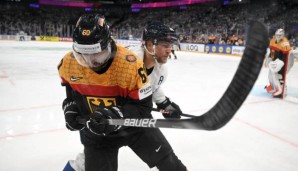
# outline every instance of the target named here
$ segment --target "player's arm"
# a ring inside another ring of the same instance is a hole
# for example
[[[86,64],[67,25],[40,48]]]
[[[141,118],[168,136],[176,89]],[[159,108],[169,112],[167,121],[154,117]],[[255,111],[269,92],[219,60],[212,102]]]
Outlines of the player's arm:
[[[84,128],[84,125],[80,124],[76,119],[77,117],[82,116],[80,111],[78,105],[74,99],[72,95],[72,91],[73,91],[69,84],[63,84],[61,85],[65,86],[66,92],[66,97],[63,102],[62,104],[62,108],[64,112],[65,122],[66,122],[66,126],[69,130],[74,131],[80,130]]]
[[[162,114],[166,118],[181,118],[182,111],[181,110],[179,106],[168,98],[165,94],[162,87],[160,86],[167,80],[168,72],[167,67],[164,65],[163,65],[161,70],[156,71],[154,72],[159,72],[159,73],[153,75],[159,75],[156,77],[150,77],[157,80],[151,81],[158,84],[152,87],[158,87],[153,93],[153,102],[157,105],[158,109],[161,109],[169,112],[165,113]]]
[[[182,111],[181,110],[179,106],[171,100],[169,99],[171,98],[166,97],[161,87],[159,87],[153,94],[153,100],[156,104],[159,110],[160,109],[167,111],[168,112],[163,113],[163,116],[166,118],[181,118]]]
[[[64,100],[62,104],[62,107],[64,114],[66,126],[69,130],[73,131],[80,130],[84,128],[84,125],[78,123],[76,119],[79,116],[81,116],[78,106],[73,97],[73,91],[70,85],[66,80],[67,79],[63,79],[64,74],[63,69],[64,71],[63,63],[63,59],[62,59],[58,66],[59,75],[60,75],[62,82],[61,80],[61,85],[65,87],[66,94],[66,98]]]
[[[135,76],[136,84],[135,88],[129,93],[127,102],[122,106],[124,114],[125,115],[130,118],[148,118],[153,116],[151,116],[152,102],[152,89],[150,81],[145,68],[143,62],[141,62],[137,64],[137,68],[136,69],[137,71]]]
[[[149,96],[141,100],[129,99],[127,103],[122,106],[122,111],[125,117],[128,118],[150,118],[152,117],[151,113],[152,107],[152,95]]]

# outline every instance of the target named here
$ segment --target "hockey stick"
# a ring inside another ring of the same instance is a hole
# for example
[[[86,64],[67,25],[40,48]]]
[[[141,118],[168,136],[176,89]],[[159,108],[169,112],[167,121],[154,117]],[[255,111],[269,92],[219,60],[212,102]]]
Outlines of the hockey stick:
[[[81,117],[77,117],[76,120],[81,124],[86,125],[87,119],[88,121],[88,116],[85,118]],[[152,111],[159,112],[163,114],[169,114],[169,111],[163,110],[164,109],[151,108]],[[189,117],[192,118],[197,116],[194,115],[186,114],[182,113],[181,116]],[[101,122],[103,123],[99,123],[102,124],[109,124],[105,122]]]
[[[159,112],[163,114],[169,114],[169,111],[163,110],[164,109],[151,108],[153,112],[154,111]],[[181,116],[190,117],[195,117],[197,116],[193,115],[182,113]]]
[[[210,130],[215,130],[219,129],[228,123],[236,113],[241,106],[244,101],[247,97],[259,75],[260,71],[262,67],[267,48],[269,44],[269,40],[268,33],[265,27],[262,23],[255,21],[251,21],[249,25],[249,29],[247,31],[246,42],[245,50],[239,65],[235,74],[230,84],[225,92],[218,102],[208,111],[201,115],[186,119],[131,119],[109,119],[103,120],[102,124],[127,126],[134,127],[161,128],[174,128],[187,129]]]

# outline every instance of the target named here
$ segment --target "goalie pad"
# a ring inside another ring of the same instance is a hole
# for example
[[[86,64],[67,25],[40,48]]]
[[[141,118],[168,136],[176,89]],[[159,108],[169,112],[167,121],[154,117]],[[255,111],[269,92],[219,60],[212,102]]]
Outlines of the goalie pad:
[[[270,56],[270,50],[267,49],[267,52],[265,56],[264,66],[267,68],[269,65],[269,64],[272,60]]]
[[[282,86],[281,81],[283,80],[283,76],[280,74],[277,73],[283,68],[284,64],[283,60],[277,59],[273,61],[270,61],[269,64],[269,73],[268,77],[270,85],[268,86],[266,86],[266,90],[268,93],[272,93],[273,97],[281,95],[283,90],[282,91]]]
[[[284,65],[284,62],[282,60],[278,59],[277,59],[273,61],[270,61],[269,63],[269,67],[270,71],[274,73],[278,73]]]
[[[275,91],[275,87],[276,87],[274,83],[275,75],[270,69],[269,71],[268,77],[269,81],[269,86],[268,84],[265,88],[268,93],[274,93]]]
[[[283,90],[282,87],[280,79],[281,81],[282,79],[282,75],[278,74],[279,73],[274,73],[273,78],[273,87],[275,91],[272,95],[275,97],[276,97],[282,94]]]

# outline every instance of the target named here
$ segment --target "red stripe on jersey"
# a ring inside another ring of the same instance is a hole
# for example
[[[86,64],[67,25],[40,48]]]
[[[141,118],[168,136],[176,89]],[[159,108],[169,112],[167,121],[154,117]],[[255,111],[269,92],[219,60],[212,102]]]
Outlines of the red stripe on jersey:
[[[63,77],[62,79],[62,83],[66,83],[70,85],[73,89],[83,95],[87,95],[101,97],[114,97],[118,96],[123,97],[130,97],[130,98],[138,100],[139,98],[139,90],[132,90],[130,91],[126,88],[122,88],[118,86],[109,86],[93,85],[75,84],[71,84],[66,80]]]
[[[290,50],[285,50],[281,49],[278,47],[274,46],[270,46],[270,48],[278,52],[282,52],[284,54],[288,54]]]

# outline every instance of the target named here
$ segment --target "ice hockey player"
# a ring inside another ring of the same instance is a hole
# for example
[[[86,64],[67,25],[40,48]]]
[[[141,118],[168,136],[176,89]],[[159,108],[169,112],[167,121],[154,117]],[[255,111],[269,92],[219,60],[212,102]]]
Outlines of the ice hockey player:
[[[288,70],[289,54],[291,49],[290,44],[288,40],[285,36],[285,33],[283,29],[279,29],[275,32],[275,36],[271,39],[269,47],[270,49],[269,57],[268,55],[265,63],[268,64],[269,70],[268,79],[269,77],[269,85],[266,85],[265,88],[267,92],[272,94],[273,97],[277,97],[284,98],[286,94],[286,75]]]
[[[173,44],[177,43],[178,37],[173,29],[160,22],[150,22],[146,27],[143,32],[143,42],[142,46],[129,48],[136,53],[143,59],[151,84],[153,95],[153,101],[159,109],[163,109],[171,112],[168,114],[164,114],[164,118],[179,118],[182,113],[181,109],[177,104],[173,102],[167,97],[166,97],[164,92],[161,86],[166,80],[168,75],[168,70],[166,65],[168,57],[171,52]]]
[[[135,53],[116,44],[111,37],[109,28],[105,21],[104,17],[94,14],[84,14],[78,21],[73,34],[73,51],[66,54],[61,61],[58,67],[62,83],[66,88],[66,98],[63,103],[64,114],[67,128],[73,131],[80,131],[81,142],[84,146],[84,165],[83,169],[87,171],[117,171],[118,167],[118,150],[123,146],[129,146],[150,168],[155,167],[161,171],[186,171],[186,167],[181,162],[174,153],[173,150],[159,129],[155,128],[148,129],[144,128],[129,127],[123,127],[100,124],[103,119],[110,118],[152,118],[151,112],[152,102],[151,86],[141,58],[136,57]],[[161,37],[161,41],[157,38],[152,39],[151,46],[147,45],[148,52],[153,52],[152,56],[156,54],[157,48],[170,48],[172,39]],[[179,113],[174,110],[177,106],[164,96],[164,101],[159,102],[157,107],[169,110],[175,108],[166,117],[180,117]],[[85,125],[80,124],[75,118],[82,117],[89,118]],[[79,170],[70,163],[63,170],[72,169]],[[161,63],[166,61],[163,56]],[[150,68],[154,67],[154,62]],[[167,60],[168,54],[165,57]]]
[[[174,56],[174,59],[177,59],[177,56],[175,52],[176,50],[180,49],[179,46],[180,45],[173,44],[172,46],[171,53],[169,55],[169,59],[171,59],[171,54],[175,55]]]
[[[19,41],[25,41],[26,32],[25,34],[25,32],[21,30],[17,35],[19,36]]]

